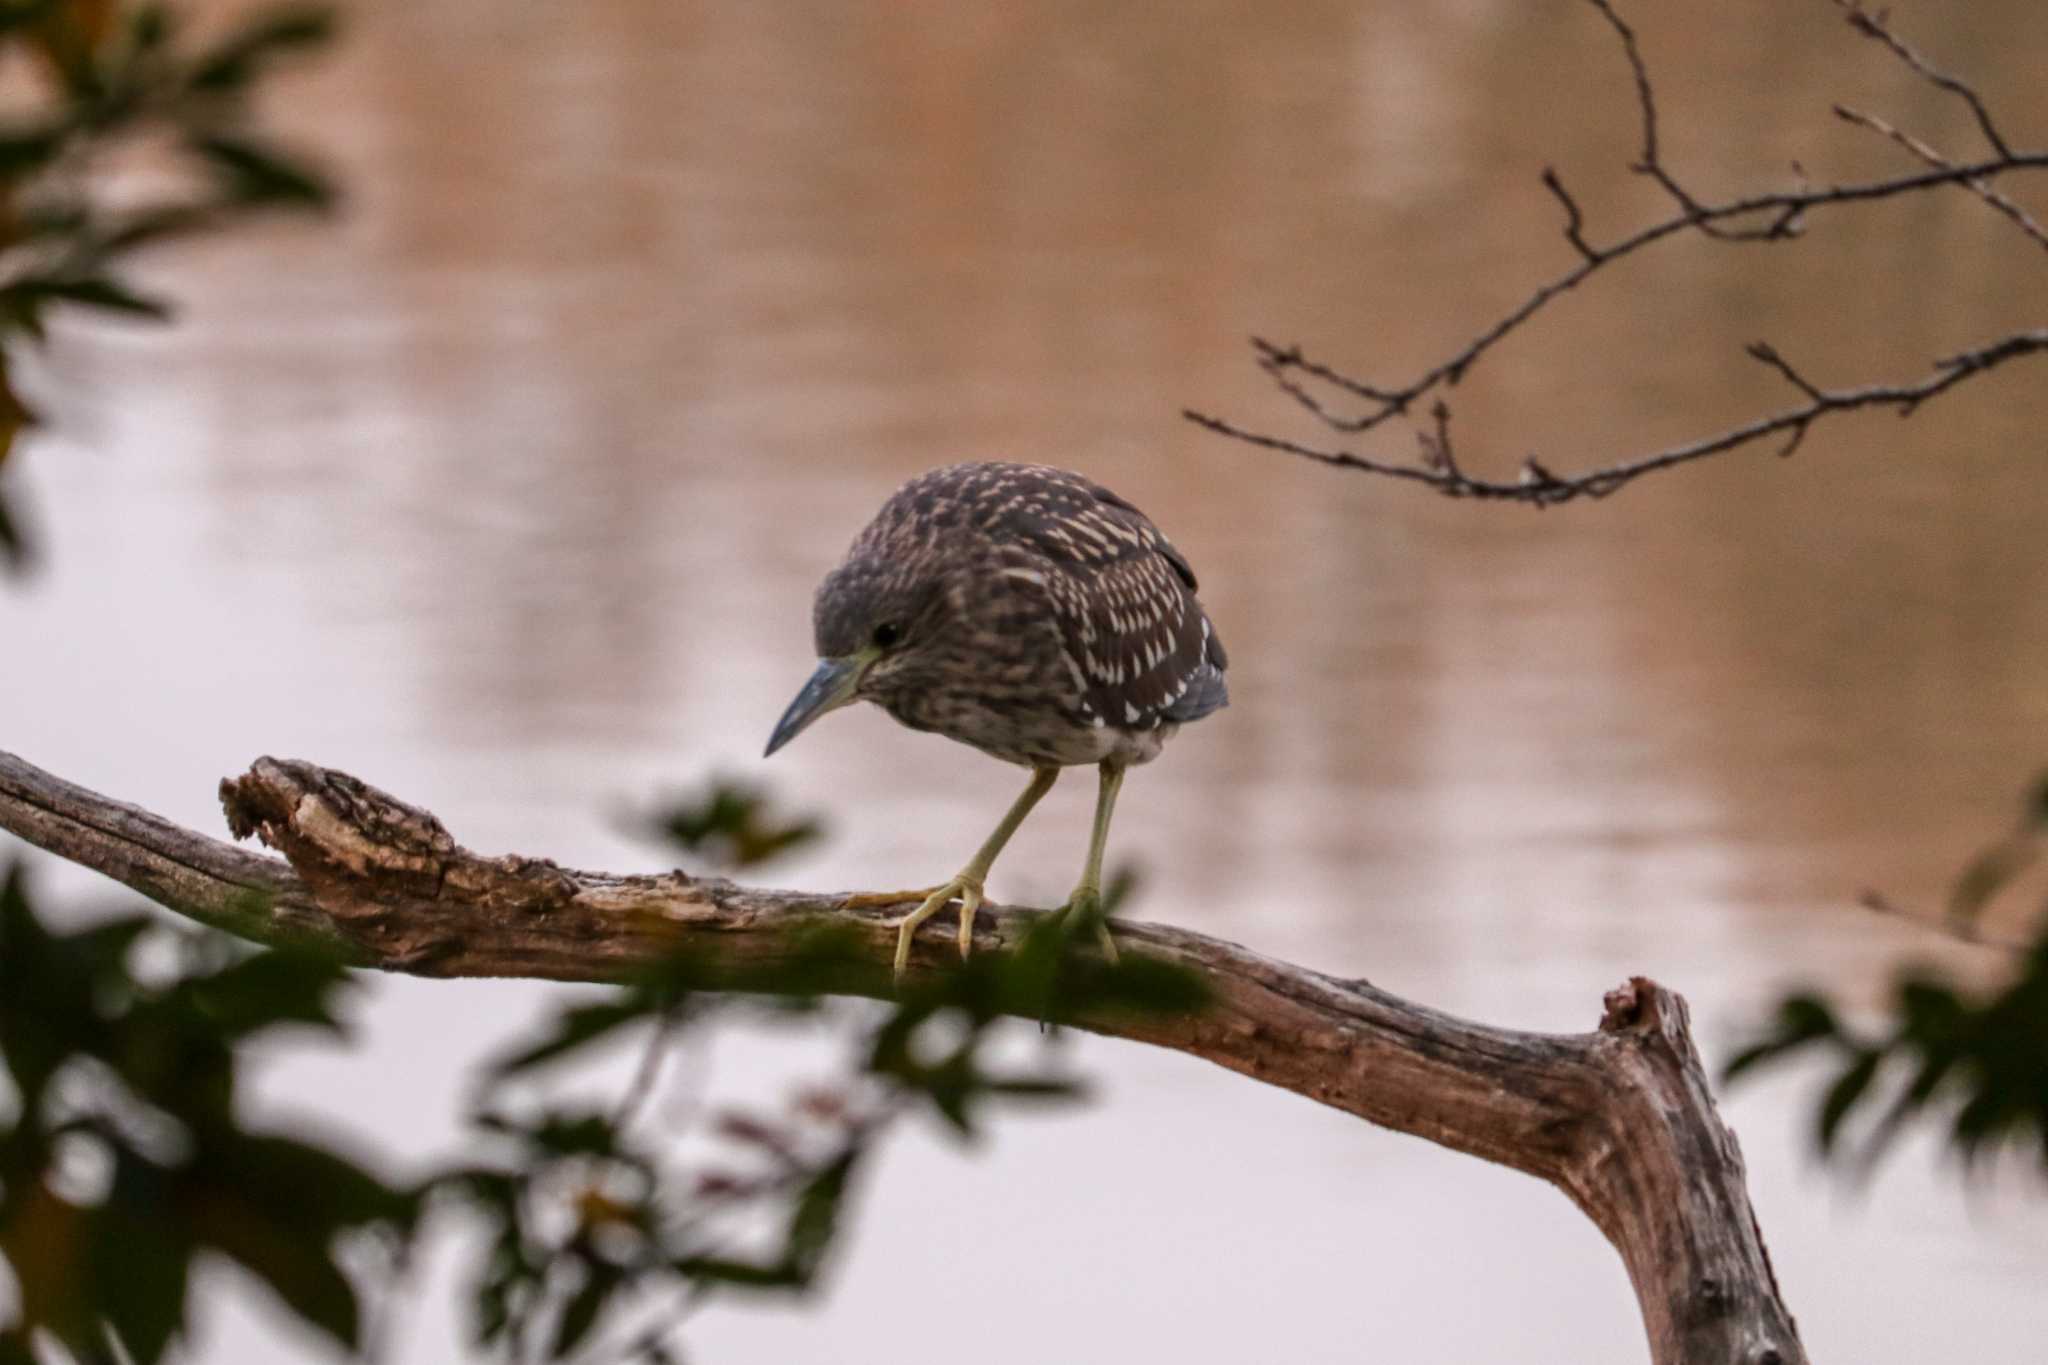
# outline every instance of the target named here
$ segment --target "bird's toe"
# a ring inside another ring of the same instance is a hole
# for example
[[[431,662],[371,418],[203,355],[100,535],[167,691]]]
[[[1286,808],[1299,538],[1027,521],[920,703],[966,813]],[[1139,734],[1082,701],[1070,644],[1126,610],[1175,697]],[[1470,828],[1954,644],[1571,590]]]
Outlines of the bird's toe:
[[[891,891],[851,893],[840,900],[840,909],[865,909],[884,908],[905,903],[922,903],[945,887],[935,885],[921,888]]]
[[[1064,933],[1070,934],[1085,928],[1092,931],[1105,957],[1112,964],[1119,962],[1119,953],[1109,931],[1100,888],[1084,885],[1076,889],[1065,905],[1055,912],[1061,922]]]
[[[894,961],[894,974],[899,981],[906,973],[915,932],[922,923],[944,908],[957,896],[962,901],[959,942],[963,958],[971,952],[974,913],[984,900],[983,883],[978,877],[964,873],[927,892],[918,907],[901,921]]]

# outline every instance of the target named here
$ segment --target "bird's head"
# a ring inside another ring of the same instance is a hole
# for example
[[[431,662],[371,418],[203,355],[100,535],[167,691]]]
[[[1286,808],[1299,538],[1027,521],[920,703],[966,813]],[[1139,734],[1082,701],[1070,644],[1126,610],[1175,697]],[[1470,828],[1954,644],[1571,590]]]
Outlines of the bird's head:
[[[958,605],[938,575],[927,571],[922,556],[888,562],[856,555],[825,578],[814,600],[814,636],[820,664],[780,719],[765,749],[770,756],[823,714],[859,699],[884,697],[894,689],[913,685],[918,675],[951,650]]]

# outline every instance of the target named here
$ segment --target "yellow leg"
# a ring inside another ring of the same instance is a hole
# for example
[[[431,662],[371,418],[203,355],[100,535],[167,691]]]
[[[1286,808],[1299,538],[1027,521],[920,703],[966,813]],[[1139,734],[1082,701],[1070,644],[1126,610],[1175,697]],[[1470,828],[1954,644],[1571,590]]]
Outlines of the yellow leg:
[[[1033,807],[1050,789],[1060,773],[1057,767],[1036,768],[1030,783],[962,871],[946,883],[931,890],[916,909],[900,923],[893,973],[900,979],[907,969],[912,940],[916,929],[957,895],[961,901],[958,943],[963,960],[971,953],[975,912],[983,902],[984,881],[993,863]]]
[[[1113,808],[1125,771],[1124,764],[1104,760],[1099,766],[1100,784],[1088,856],[1081,881],[1060,914],[1091,925],[1106,958],[1112,963],[1118,962],[1118,952],[1108,930],[1101,902],[1101,883],[1102,865]]]

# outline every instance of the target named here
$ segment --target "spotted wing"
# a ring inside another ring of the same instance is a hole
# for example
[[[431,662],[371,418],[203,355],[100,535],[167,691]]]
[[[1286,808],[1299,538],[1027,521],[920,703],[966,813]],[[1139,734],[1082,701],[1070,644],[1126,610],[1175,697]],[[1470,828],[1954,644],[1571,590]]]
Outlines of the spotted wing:
[[[1013,503],[1000,538],[1029,556],[1044,575],[1065,649],[1080,688],[1084,718],[1095,723],[1139,729],[1196,719],[1228,703],[1223,674],[1228,658],[1195,594],[1196,578],[1185,558],[1145,516],[1125,500],[1077,475],[1037,483],[1030,497]]]

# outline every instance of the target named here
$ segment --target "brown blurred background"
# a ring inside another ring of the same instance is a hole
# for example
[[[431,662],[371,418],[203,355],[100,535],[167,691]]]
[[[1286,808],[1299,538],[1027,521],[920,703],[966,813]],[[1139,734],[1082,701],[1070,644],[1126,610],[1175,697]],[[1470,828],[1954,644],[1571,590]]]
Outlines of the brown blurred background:
[[[758,748],[809,664],[809,592],[877,502],[909,473],[962,457],[1038,460],[1081,468],[1141,504],[1187,550],[1233,656],[1233,707],[1131,780],[1112,849],[1145,873],[1136,915],[1164,918],[1504,1024],[1585,1028],[1622,975],[1646,971],[1689,994],[1711,1055],[1722,1056],[1787,984],[1812,981],[1868,999],[1902,957],[1974,958],[1853,905],[1865,886],[1928,905],[2048,760],[2048,389],[2040,363],[2012,365],[1923,411],[1824,422],[1792,461],[1740,454],[1556,512],[1465,505],[1220,441],[1178,419],[1185,404],[1312,436],[1248,361],[1247,333],[1298,341],[1359,374],[1403,379],[1438,359],[1572,259],[1538,172],[1555,163],[1604,240],[1664,209],[1624,168],[1638,139],[1627,69],[1598,19],[1578,3],[841,6],[447,0],[353,5],[341,49],[275,90],[277,119],[327,156],[350,195],[339,225],[269,229],[166,259],[152,278],[191,305],[171,332],[67,327],[45,359],[54,430],[21,455],[52,560],[35,590],[0,598],[48,666],[0,672],[10,746],[55,771],[211,830],[213,781],[267,751],[341,766],[441,812],[464,843],[625,869],[654,856],[619,833],[621,808],[716,769],[828,814],[835,838],[779,878],[814,887],[921,883],[948,872],[1012,795],[1011,774],[964,749],[849,712],[764,766]],[[1078,1039],[1102,1099],[1077,1115],[1014,1118],[970,1153],[929,1132],[890,1148],[828,1293],[801,1313],[718,1305],[691,1330],[702,1358],[725,1362],[1122,1359],[1581,1363],[1640,1359],[1640,1326],[1618,1261],[1553,1192],[1182,1059]],[[1505,346],[1454,393],[1464,459],[1505,471],[1531,450],[1561,470],[1706,432],[1790,398],[1740,347],[1767,338],[1825,384],[1899,378],[2048,311],[2041,250],[1961,191],[1816,216],[1795,247],[1669,245],[1611,272]],[[1775,1262],[1816,1361],[2032,1360],[2048,1331],[2048,1193],[2010,1172],[1966,1182],[1911,1145],[1864,1188],[1823,1173],[1808,1156],[1809,1082],[1788,1074],[1730,1097]],[[1898,150],[1828,114],[1834,100],[1880,111],[1958,153],[1975,152],[1968,115],[1848,29],[1825,0],[1632,5],[1663,100],[1668,161],[1703,192],[1904,170]],[[357,1049],[273,1066],[265,1095],[426,1156],[453,1133],[463,1066],[531,1015],[539,985],[378,983]],[[2048,6],[1901,5],[1894,22],[1990,98],[2016,142],[2048,142]],[[1091,783],[1069,782],[1026,830],[990,890],[1004,900],[1057,901],[1084,848]],[[803,1046],[732,1037],[700,1063],[719,1093],[764,1093],[817,1061]],[[239,1306],[216,1314],[205,1361],[275,1360],[279,1327]],[[404,1331],[419,1362],[457,1358],[452,1311],[429,1292]]]

